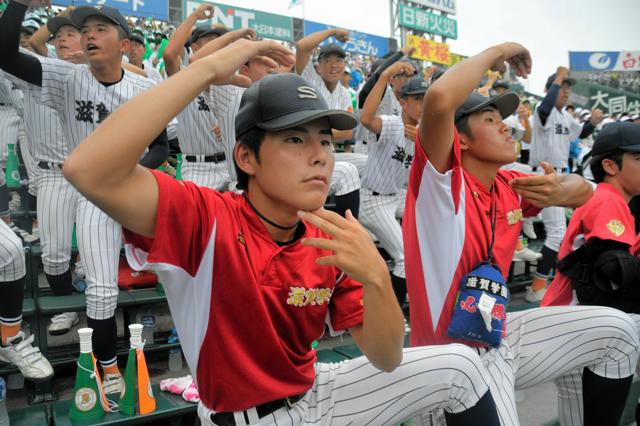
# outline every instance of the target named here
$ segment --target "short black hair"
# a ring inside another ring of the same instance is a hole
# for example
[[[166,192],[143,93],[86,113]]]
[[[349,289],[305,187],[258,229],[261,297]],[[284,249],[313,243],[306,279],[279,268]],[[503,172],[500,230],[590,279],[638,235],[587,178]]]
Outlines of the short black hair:
[[[238,139],[237,143],[245,145],[251,152],[253,152],[258,162],[260,161],[259,154],[259,148],[266,134],[264,130],[254,127],[254,128],[246,132]],[[234,165],[236,172],[238,182],[237,183],[237,189],[247,190],[248,186],[249,176],[237,166],[234,155]]]
[[[473,139],[473,136],[469,126],[468,120],[470,115],[466,115],[461,118],[455,123],[457,129],[459,133],[466,135],[469,139]]]
[[[602,160],[608,159],[615,162],[618,166],[620,170],[622,170],[623,164],[623,156],[625,151],[620,149],[616,149],[611,151],[596,155],[592,157],[589,164],[590,164],[591,169],[594,180],[597,184],[603,182],[607,174],[602,165]]]

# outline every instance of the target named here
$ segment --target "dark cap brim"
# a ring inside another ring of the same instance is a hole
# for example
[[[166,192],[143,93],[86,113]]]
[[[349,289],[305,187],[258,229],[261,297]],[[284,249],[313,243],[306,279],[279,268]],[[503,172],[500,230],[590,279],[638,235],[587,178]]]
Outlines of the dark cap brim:
[[[52,18],[47,21],[47,28],[49,32],[53,35],[57,33],[59,29],[65,26],[70,26],[76,29],[79,29],[71,20],[69,17],[63,16],[57,16]]]
[[[621,146],[618,148],[624,151],[634,152],[635,153],[640,152],[640,144],[635,145]]]
[[[517,94],[513,92],[508,91],[499,95],[488,98],[483,102],[476,105],[466,110],[460,115],[456,114],[455,121],[459,121],[463,117],[482,110],[487,107],[492,106],[498,110],[503,120],[514,113],[518,107],[520,100]]]
[[[346,52],[342,49],[338,48],[334,49],[330,49],[320,52],[318,58],[319,59],[332,54],[335,54],[343,58],[347,57],[346,56]]]
[[[70,15],[70,19],[76,27],[81,28],[84,23],[88,18],[93,17],[100,17],[123,29],[128,37],[129,33],[129,28],[123,28],[120,22],[108,15],[102,12],[101,10],[91,6],[80,6],[73,10]]]
[[[257,123],[255,127],[269,131],[279,131],[304,124],[324,117],[328,118],[330,128],[340,130],[350,130],[356,127],[358,123],[356,116],[350,112],[338,110],[306,110],[292,113],[266,122]]]

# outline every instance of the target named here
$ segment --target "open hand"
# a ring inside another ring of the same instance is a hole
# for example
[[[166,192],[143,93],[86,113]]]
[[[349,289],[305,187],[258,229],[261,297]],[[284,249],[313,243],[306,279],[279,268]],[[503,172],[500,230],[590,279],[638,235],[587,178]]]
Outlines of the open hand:
[[[313,247],[333,252],[333,255],[316,259],[317,265],[333,266],[339,269],[355,280],[365,284],[379,281],[381,277],[388,277],[389,272],[387,266],[364,227],[354,218],[350,211],[346,211],[346,218],[322,208],[311,212],[298,212],[302,220],[315,226],[332,237],[331,239],[319,238],[305,238],[301,242],[304,246]]]
[[[511,180],[509,184],[515,192],[523,197],[537,207],[542,208],[562,204],[566,195],[562,184],[563,176],[556,174],[555,170],[547,161],[540,164],[544,171],[544,175],[521,177]]]

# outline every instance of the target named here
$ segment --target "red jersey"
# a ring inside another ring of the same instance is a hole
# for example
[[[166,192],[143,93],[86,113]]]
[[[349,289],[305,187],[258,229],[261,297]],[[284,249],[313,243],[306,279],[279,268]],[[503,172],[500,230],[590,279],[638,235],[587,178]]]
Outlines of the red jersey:
[[[416,345],[443,344],[457,342],[473,345],[468,342],[450,338],[445,334],[451,320],[461,278],[487,258],[491,232],[490,209],[495,196],[496,214],[495,242],[493,249],[494,260],[503,276],[507,276],[521,227],[522,217],[536,215],[539,209],[521,199],[507,183],[514,178],[527,176],[519,172],[500,170],[495,177],[491,193],[476,177],[462,169],[459,136],[454,128],[453,159],[452,169],[443,174],[439,173],[428,160],[418,138],[416,142],[415,156],[410,175],[403,226],[407,281],[411,312],[411,344]]]
[[[298,241],[281,247],[273,241],[262,222],[242,196],[232,193],[221,193],[186,182],[177,181],[160,172],[152,171],[158,183],[159,197],[155,239],[149,239],[125,230],[127,257],[132,268],[154,270],[163,284],[188,365],[197,383],[201,400],[206,407],[217,412],[239,411],[273,400],[306,392],[314,384],[316,355],[310,344],[324,333],[325,320],[334,330],[344,330],[363,323],[362,286],[335,268],[315,265],[317,257],[331,255],[327,251],[302,246]],[[327,237],[325,233],[307,224],[303,237]]]
[[[557,259],[561,260],[566,256],[594,239],[617,241],[629,245],[630,251],[635,242],[635,221],[626,202],[618,190],[608,183],[600,183],[587,203],[575,210],[560,248]],[[572,305],[579,304],[571,283],[571,279],[556,270],[554,278],[542,301],[540,306],[565,305]]]

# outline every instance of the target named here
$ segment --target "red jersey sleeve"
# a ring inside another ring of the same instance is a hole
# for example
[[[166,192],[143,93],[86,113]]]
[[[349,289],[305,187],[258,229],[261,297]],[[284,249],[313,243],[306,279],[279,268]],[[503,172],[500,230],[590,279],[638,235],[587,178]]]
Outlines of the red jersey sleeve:
[[[616,197],[608,197],[603,199],[599,202],[585,207],[582,218],[585,241],[589,242],[595,239],[617,241],[629,245],[631,248],[635,243],[636,239],[634,222],[628,207],[624,202],[622,198]]]
[[[202,188],[190,182],[176,180],[162,172],[151,170],[158,184],[159,195],[155,233],[155,238],[144,237],[124,228],[123,235],[125,239],[127,255],[130,265],[137,270],[145,268],[146,264],[167,264],[176,266],[186,271],[189,275],[194,276],[197,270],[212,233],[213,222],[215,221],[217,200],[220,196],[217,192],[206,188]]]
[[[342,272],[338,271],[339,275],[331,299],[329,307],[330,327],[332,331],[343,331],[362,323],[363,319],[362,284],[352,279]]]

